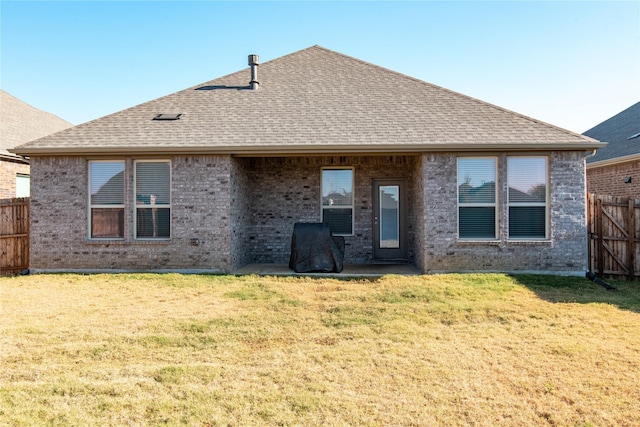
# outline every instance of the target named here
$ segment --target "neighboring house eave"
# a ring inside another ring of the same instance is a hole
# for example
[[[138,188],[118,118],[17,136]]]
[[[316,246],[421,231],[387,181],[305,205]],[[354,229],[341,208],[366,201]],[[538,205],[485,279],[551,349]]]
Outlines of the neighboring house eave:
[[[18,155],[14,155],[10,154],[0,153],[0,160],[5,160],[18,163],[29,164],[29,160],[26,158],[22,156]]]
[[[634,161],[640,161],[640,152],[635,154],[603,160],[587,163],[587,169],[592,169],[620,164],[629,162]]]
[[[302,155],[309,154],[323,155],[332,154],[414,153],[427,152],[472,152],[571,151],[586,151],[590,152],[607,144],[597,142],[587,142],[583,143],[500,143],[496,144],[480,143],[442,143],[410,144],[380,144],[358,145],[329,144],[265,145],[222,146],[207,147],[197,146],[138,147],[134,146],[126,147],[119,146],[103,147],[30,147],[23,149],[18,148],[10,150],[16,154],[32,156],[57,156],[82,155],[91,156],[170,155],[185,154],[196,155],[201,154],[205,155],[210,154],[245,156]]]

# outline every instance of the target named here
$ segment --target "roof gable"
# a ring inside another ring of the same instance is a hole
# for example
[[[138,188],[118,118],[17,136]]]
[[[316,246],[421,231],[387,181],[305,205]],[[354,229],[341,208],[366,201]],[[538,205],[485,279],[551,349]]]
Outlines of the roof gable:
[[[592,149],[600,146],[597,141],[387,69],[318,46],[314,46],[258,65],[259,90],[249,90],[250,73],[248,68],[84,124],[55,135],[24,145],[15,151],[25,154],[110,153],[225,153],[234,154],[341,153],[442,150],[523,149]],[[152,120],[159,114],[182,114],[178,120]]]

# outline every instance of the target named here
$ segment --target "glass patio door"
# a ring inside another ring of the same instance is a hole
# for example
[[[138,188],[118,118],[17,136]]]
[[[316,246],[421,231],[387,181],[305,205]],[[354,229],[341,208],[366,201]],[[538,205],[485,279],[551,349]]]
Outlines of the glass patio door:
[[[382,260],[405,260],[407,255],[406,222],[406,209],[405,180],[374,180],[373,185],[374,204],[373,221],[373,254],[375,259]]]

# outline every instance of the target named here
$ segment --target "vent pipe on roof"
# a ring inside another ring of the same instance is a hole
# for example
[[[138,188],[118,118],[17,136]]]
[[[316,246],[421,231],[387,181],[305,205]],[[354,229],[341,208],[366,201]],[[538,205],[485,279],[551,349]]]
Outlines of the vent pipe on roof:
[[[259,64],[259,56],[257,55],[249,55],[248,58],[248,65],[250,65],[251,69],[251,80],[249,85],[251,90],[257,90],[259,85],[259,83],[257,80],[257,68]]]

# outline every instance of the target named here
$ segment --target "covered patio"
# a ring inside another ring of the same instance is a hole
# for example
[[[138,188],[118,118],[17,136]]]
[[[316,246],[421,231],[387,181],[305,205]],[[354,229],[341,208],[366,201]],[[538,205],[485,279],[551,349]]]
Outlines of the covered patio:
[[[247,265],[235,271],[233,274],[242,275],[281,276],[329,277],[340,278],[374,278],[386,275],[418,275],[422,274],[420,270],[412,264],[407,263],[403,264],[345,264],[343,270],[339,273],[332,272],[328,273],[298,273],[293,270],[286,264],[256,263]]]
[[[345,274],[349,271],[366,274],[363,270],[385,271],[393,265],[416,264],[416,255],[421,250],[417,248],[418,218],[422,217],[424,195],[420,183],[422,159],[420,155],[395,154],[379,155],[370,154],[365,156],[312,156],[248,157],[234,156],[232,160],[231,221],[233,225],[231,259],[233,272],[282,270],[287,272],[286,264],[291,255],[291,237],[296,223],[322,223],[326,214],[334,232],[337,223],[339,229],[336,235],[344,236],[346,249],[344,254]],[[348,173],[347,185],[341,181],[334,189],[324,180],[330,173]],[[382,225],[395,231],[392,237],[382,229]],[[336,199],[343,210],[331,207]]]

